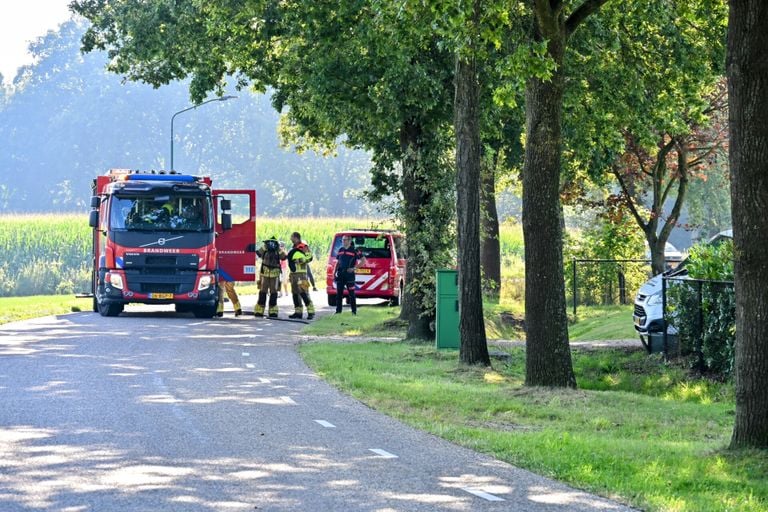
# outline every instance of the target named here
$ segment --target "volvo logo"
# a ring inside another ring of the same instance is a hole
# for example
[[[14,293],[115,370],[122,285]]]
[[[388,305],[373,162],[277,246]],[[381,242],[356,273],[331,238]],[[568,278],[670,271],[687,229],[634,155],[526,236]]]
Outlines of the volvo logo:
[[[164,246],[167,242],[183,238],[183,236],[178,236],[176,237],[166,239],[161,237],[157,241],[142,245],[139,247],[148,247],[154,245]]]

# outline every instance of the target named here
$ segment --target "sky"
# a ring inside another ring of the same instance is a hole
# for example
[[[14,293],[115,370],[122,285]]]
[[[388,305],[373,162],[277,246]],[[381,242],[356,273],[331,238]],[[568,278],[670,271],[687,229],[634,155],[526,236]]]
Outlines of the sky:
[[[59,24],[69,19],[71,15],[67,6],[71,0],[4,0],[0,9],[0,70],[6,83],[11,83],[17,71],[20,66],[32,63],[33,59],[27,50],[28,44],[37,38],[44,35],[50,30],[55,30]]]

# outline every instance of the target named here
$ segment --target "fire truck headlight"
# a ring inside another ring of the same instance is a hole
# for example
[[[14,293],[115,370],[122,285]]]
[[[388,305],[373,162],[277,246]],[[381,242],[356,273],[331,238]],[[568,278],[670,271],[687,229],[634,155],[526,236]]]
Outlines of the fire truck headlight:
[[[112,286],[117,289],[123,289],[124,285],[123,284],[123,280],[121,276],[121,275],[114,273],[110,273],[109,276],[109,281]]]
[[[198,286],[198,291],[201,291],[210,287],[212,283],[212,276],[210,275],[204,275],[200,277],[200,278]]]

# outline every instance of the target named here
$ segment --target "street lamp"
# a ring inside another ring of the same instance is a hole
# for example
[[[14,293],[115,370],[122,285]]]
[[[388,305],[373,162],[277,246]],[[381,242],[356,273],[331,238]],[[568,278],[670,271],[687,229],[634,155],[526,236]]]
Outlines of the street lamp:
[[[173,171],[174,169],[174,121],[177,115],[187,111],[195,109],[203,105],[216,101],[225,101],[237,98],[237,96],[227,95],[218,98],[214,98],[184,109],[174,113],[171,119],[171,128],[170,151],[170,170]]]

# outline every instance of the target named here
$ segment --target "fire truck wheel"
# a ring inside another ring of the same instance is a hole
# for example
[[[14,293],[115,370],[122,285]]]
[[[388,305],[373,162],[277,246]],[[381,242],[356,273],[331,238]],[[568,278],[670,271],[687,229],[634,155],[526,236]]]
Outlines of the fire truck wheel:
[[[328,305],[334,307],[332,306],[336,306],[337,300],[337,295],[333,294],[328,294]]]
[[[193,311],[194,316],[197,318],[213,318],[216,314],[217,306],[202,306],[196,307]]]
[[[98,309],[101,316],[107,317],[111,317],[118,316],[122,312],[124,307],[123,304],[108,304],[100,303],[98,305]]]

